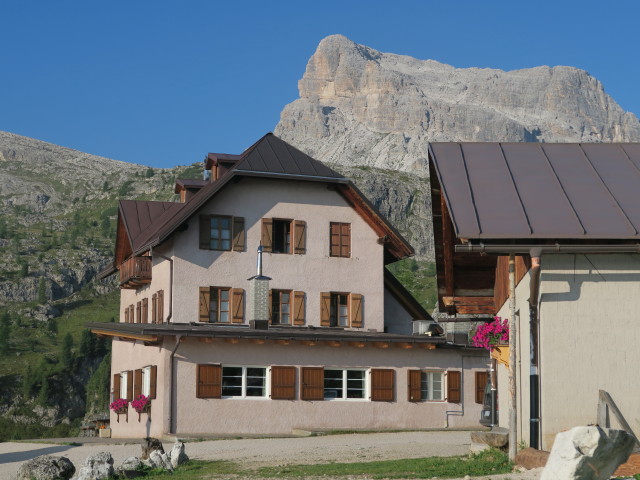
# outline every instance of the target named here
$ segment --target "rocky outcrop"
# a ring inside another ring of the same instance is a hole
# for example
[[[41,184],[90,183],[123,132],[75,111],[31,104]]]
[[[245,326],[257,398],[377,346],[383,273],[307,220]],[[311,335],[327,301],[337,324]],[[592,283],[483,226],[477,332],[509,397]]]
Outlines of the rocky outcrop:
[[[476,68],[460,69],[431,60],[419,60],[406,56],[384,53],[355,43],[341,35],[333,35],[322,40],[309,62],[299,85],[300,98],[284,108],[274,133],[319,160],[346,165],[364,165],[426,174],[428,141],[506,141],[583,142],[640,141],[640,123],[635,115],[624,111],[605,91],[601,83],[586,72],[572,67],[542,67],[512,71]]]
[[[75,472],[75,468],[72,462],[67,457],[57,457],[49,455],[43,455],[27,461],[21,465],[17,473],[16,480],[66,480],[72,477]]]

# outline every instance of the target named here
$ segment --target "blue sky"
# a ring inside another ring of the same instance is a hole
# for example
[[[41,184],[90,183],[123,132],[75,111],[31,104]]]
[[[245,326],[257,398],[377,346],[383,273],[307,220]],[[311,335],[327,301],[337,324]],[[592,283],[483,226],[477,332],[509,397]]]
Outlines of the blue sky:
[[[458,67],[488,67],[508,70],[544,65],[569,65],[585,69],[602,82],[607,92],[625,109],[640,115],[640,97],[636,86],[640,77],[637,25],[640,2],[630,1],[436,1],[357,1],[289,2],[145,1],[4,1],[0,7],[0,106],[0,129],[115,159],[159,167],[189,164],[203,159],[207,152],[239,153],[276,125],[283,106],[297,98],[297,82],[321,38],[338,32],[359,43],[383,51],[436,60]]]

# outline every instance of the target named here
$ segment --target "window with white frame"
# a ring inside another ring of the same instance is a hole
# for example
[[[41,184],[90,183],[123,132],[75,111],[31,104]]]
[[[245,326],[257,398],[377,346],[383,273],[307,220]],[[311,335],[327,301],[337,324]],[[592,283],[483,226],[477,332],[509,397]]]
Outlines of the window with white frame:
[[[366,370],[358,369],[334,369],[324,368],[324,399],[327,400],[365,399],[367,387],[366,382]]]
[[[151,366],[147,366],[142,369],[142,387],[141,394],[149,398],[151,390]]]
[[[267,397],[267,382],[266,367],[234,366],[222,366],[222,397],[252,398]]]
[[[444,381],[443,383],[444,373],[440,371],[423,371],[421,374],[421,400],[441,401],[444,400]]]

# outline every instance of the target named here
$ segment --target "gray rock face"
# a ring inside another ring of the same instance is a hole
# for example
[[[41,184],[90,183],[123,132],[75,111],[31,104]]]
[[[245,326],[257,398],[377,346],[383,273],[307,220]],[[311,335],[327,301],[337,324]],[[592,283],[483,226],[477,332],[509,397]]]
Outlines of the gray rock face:
[[[601,83],[583,70],[562,66],[550,68],[546,66],[506,72],[501,70],[476,68],[460,69],[431,60],[422,61],[410,57],[381,52],[353,42],[341,35],[333,35],[322,40],[309,62],[299,85],[300,98],[284,108],[274,133],[319,160],[346,165],[366,165],[415,172],[427,173],[427,141],[530,141],[565,142],[640,141],[640,123],[634,114],[623,111],[605,91]]]
[[[72,462],[67,457],[56,457],[47,455],[37,457],[22,464],[17,472],[16,480],[66,480],[72,477],[75,472],[75,468]]]
[[[107,479],[115,474],[113,466],[114,461],[112,455],[108,452],[100,452],[87,458],[84,464],[72,479],[73,480],[98,480]]]
[[[171,452],[169,454],[170,461],[174,469],[181,465],[189,460],[189,458],[185,452],[185,446],[183,442],[176,441],[172,448]]]
[[[559,433],[556,437],[554,444],[541,477],[541,480],[568,480],[572,479],[589,480],[604,480],[610,478],[619,465],[627,460],[633,449],[635,442],[633,437],[623,430],[604,429],[594,426],[588,427],[576,427],[568,431]]]

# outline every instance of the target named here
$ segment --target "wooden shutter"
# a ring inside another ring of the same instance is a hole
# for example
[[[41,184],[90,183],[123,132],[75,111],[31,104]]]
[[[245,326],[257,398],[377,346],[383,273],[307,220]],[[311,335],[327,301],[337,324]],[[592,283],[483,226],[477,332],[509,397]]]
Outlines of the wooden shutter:
[[[263,252],[272,252],[272,242],[273,222],[272,218],[263,218],[261,228],[261,241],[263,248]]]
[[[124,322],[127,323],[129,322],[128,317],[128,307],[125,307],[124,312]]]
[[[221,365],[213,365],[197,364],[196,398],[221,398]]]
[[[133,384],[133,395],[132,399],[134,400],[140,396],[142,392],[142,369],[137,369],[134,371]]]
[[[150,377],[150,381],[149,398],[154,399],[156,398],[157,390],[157,367],[158,366],[154,365],[150,367],[149,371]]]
[[[146,324],[147,322],[148,324],[148,298],[144,298],[142,301],[142,313],[141,322]]]
[[[158,304],[157,323],[160,323],[158,324],[164,323],[164,294],[163,290],[159,290],[157,294],[158,295],[158,299],[157,300]]]
[[[152,304],[151,323],[156,324],[154,323],[158,323],[157,320],[157,304],[158,296],[156,292],[152,296]]]
[[[330,326],[331,298],[331,293],[327,292],[321,292],[321,316],[320,314],[321,321],[321,326]]]
[[[394,396],[395,373],[394,369],[371,369],[371,401],[394,401],[395,395]]]
[[[305,325],[305,311],[306,307],[305,303],[305,293],[301,291],[293,291],[293,303],[294,319],[293,321],[294,325]]]
[[[301,400],[324,400],[324,367],[302,367],[301,370],[300,395]]]
[[[127,376],[126,395],[127,393],[126,399],[130,401],[133,400],[133,379],[134,381],[133,375],[133,371],[127,371]]]
[[[136,304],[136,323],[141,323],[141,303],[139,300]]]
[[[330,223],[330,256],[336,257],[340,256],[340,224],[336,223]]]
[[[237,251],[241,252],[245,250],[245,222],[244,217],[233,217],[233,251]]]
[[[132,303],[129,307],[129,319],[130,323],[135,323],[135,308],[133,304]]]
[[[199,218],[199,248],[210,250],[211,232],[211,224],[210,215],[201,215]]]
[[[273,366],[271,369],[271,398],[277,400],[295,400],[295,384],[296,368],[291,366]]]
[[[244,323],[244,290],[240,288],[231,288],[231,301],[232,319],[232,323]]]
[[[408,401],[413,402],[418,402],[422,400],[421,395],[421,370],[408,370]]]
[[[484,402],[484,393],[485,387],[487,383],[488,377],[488,372],[475,372],[475,402],[482,405]]]
[[[461,371],[448,371],[447,374],[447,401],[450,403],[461,403]]]
[[[294,220],[294,254],[306,254],[306,222],[301,220]]]
[[[210,287],[200,287],[199,292],[199,322],[210,322]]]
[[[360,294],[350,294],[350,323],[351,327],[358,328],[363,328],[363,296]]]
[[[340,248],[341,246],[340,255],[342,257],[350,257],[351,251],[350,252],[351,240],[351,224],[345,223],[340,225],[341,230],[340,235]]]
[[[113,399],[114,401],[121,398],[120,386],[121,382],[120,383],[121,378],[119,373],[117,373],[113,375]]]

